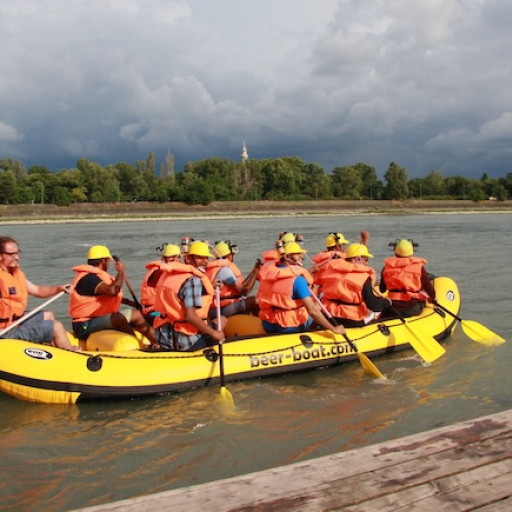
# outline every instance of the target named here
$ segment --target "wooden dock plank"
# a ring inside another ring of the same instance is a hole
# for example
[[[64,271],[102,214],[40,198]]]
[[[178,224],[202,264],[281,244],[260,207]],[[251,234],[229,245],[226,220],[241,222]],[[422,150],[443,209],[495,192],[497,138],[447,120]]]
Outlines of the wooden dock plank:
[[[512,410],[374,445],[260,472],[123,501],[86,508],[83,512],[118,512],[164,511],[177,512],[209,509],[218,512],[254,512],[262,510],[276,512],[295,510],[303,512],[334,511],[387,511],[434,510],[438,512],[472,510],[500,510],[494,507],[510,501],[512,494]]]
[[[482,507],[475,508],[472,512],[510,512],[512,509],[512,497],[505,498],[506,499],[489,503],[489,504]]]
[[[465,473],[452,475],[415,486],[406,488],[371,499],[365,501],[357,505],[351,505],[334,509],[337,511],[350,512],[371,512],[383,510],[390,512],[397,512],[434,510],[438,512],[452,512],[474,510],[483,505],[506,499],[511,493],[512,460],[505,460],[494,464],[479,467],[472,471]]]

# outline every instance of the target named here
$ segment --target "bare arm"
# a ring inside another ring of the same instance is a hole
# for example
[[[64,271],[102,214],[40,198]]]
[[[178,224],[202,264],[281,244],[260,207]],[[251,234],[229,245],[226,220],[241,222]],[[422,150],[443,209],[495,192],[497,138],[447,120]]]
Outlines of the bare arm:
[[[248,295],[252,290],[258,277],[259,271],[263,263],[258,259],[255,263],[253,268],[249,274],[246,278],[241,284],[241,290],[236,289],[243,295]]]
[[[367,246],[370,238],[370,235],[368,231],[366,230],[362,230],[360,234],[360,244]]]
[[[104,282],[99,283],[95,289],[95,293],[99,295],[115,296],[118,295],[122,288],[125,272],[125,268],[124,264],[120,260],[115,262],[114,266],[117,272],[117,274],[114,280],[111,284]]]
[[[226,339],[223,331],[215,330],[210,326],[202,319],[198,316],[196,311],[194,307],[185,307],[185,320],[189,323],[195,327],[201,332],[208,335],[217,341],[222,342]]]
[[[63,291],[69,294],[72,290],[72,285],[68,283],[61,285],[36,285],[27,280],[27,290],[28,294],[38,298],[45,298],[53,296]]]
[[[312,317],[316,324],[322,327],[327,330],[330,330],[336,333],[341,334],[345,333],[345,328],[341,325],[333,326],[329,321],[324,315],[314,300],[311,296],[301,299],[308,312],[311,317]]]

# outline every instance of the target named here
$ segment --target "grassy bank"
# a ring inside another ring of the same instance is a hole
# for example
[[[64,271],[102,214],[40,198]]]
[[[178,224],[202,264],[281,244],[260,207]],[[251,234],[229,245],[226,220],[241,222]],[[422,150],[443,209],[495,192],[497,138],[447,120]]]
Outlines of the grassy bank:
[[[153,203],[143,202],[121,203],[76,204],[69,206],[57,206],[49,204],[17,205],[0,205],[0,224],[17,223],[96,221],[160,219],[168,220],[200,217],[211,218],[278,216],[391,214],[446,213],[481,212],[512,212],[512,201],[501,202],[495,201],[440,201],[418,200],[396,201],[371,201],[367,200],[353,201],[332,200],[330,201],[272,201],[214,202],[207,206],[195,205],[191,206],[181,203]]]

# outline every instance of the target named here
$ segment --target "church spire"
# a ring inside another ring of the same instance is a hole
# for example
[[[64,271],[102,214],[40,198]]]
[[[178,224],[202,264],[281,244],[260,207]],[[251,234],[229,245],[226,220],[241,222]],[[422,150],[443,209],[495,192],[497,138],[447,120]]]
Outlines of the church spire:
[[[243,146],[241,154],[241,160],[244,162],[248,160],[249,158],[249,157],[245,141],[243,141]]]

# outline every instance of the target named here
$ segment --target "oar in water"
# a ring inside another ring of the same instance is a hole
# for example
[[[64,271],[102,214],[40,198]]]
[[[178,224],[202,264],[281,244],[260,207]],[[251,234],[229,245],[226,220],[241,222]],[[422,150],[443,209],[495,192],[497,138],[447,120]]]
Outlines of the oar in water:
[[[234,402],[233,398],[231,394],[225,385],[224,359],[223,352],[223,342],[220,341],[218,347],[219,345],[219,361],[220,383],[220,395],[223,402],[226,407],[233,410],[234,408]],[[217,328],[220,332],[221,328],[221,318],[220,295],[220,287],[216,285],[215,292],[216,307],[217,317]]]
[[[363,368],[377,378],[385,378],[381,372],[378,369],[364,353],[360,352],[355,344],[350,339],[346,333],[344,333],[343,336],[354,352],[356,353]],[[332,324],[336,324],[334,318],[330,313],[325,306],[317,296],[312,291],[311,294],[318,304],[326,316]]]
[[[504,343],[505,339],[500,336],[478,322],[470,320],[464,320],[439,303],[436,299],[432,302],[439,308],[460,322],[462,329],[467,336],[477,342],[487,345],[496,345]]]
[[[2,336],[8,332],[15,327],[19,325],[47,306],[51,303],[59,298],[67,292],[61,291],[43,303],[38,306],[34,309],[30,311],[22,317],[17,320],[7,327],[0,331],[0,336]]]
[[[432,362],[442,356],[445,352],[445,350],[433,336],[423,331],[423,329],[417,326],[414,326],[404,318],[402,314],[393,307],[389,309],[399,318],[411,335],[409,339],[409,343],[425,362]]]

